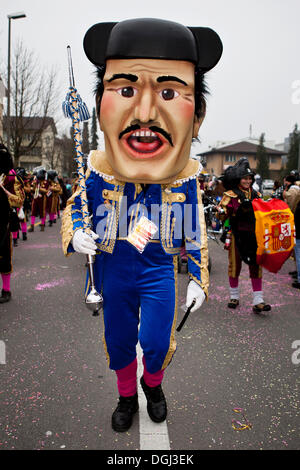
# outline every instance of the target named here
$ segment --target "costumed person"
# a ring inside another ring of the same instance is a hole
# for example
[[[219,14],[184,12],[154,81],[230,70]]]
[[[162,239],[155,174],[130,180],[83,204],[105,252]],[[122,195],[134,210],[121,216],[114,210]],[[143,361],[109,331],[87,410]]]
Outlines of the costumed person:
[[[58,181],[57,174],[56,170],[49,170],[47,173],[47,179],[49,184],[48,189],[46,196],[47,198],[46,211],[49,215],[49,226],[51,227],[56,220],[57,214],[58,212],[59,198],[62,193],[62,189]]]
[[[67,200],[70,196],[72,194],[69,194],[69,186],[71,185],[66,184],[63,178],[59,176],[58,177],[58,181],[62,189],[62,193],[60,197],[61,201],[60,208],[62,210],[64,210],[66,206]]]
[[[300,289],[300,201],[299,201],[296,207],[294,214],[295,225],[296,235],[296,245],[294,249],[295,254],[296,266],[297,269],[295,279],[293,283],[292,281],[292,287],[299,289]]]
[[[48,191],[49,183],[46,179],[47,172],[43,169],[39,169],[34,180],[33,181],[31,189],[33,196],[31,214],[31,225],[28,231],[33,232],[34,230],[35,218],[39,215],[41,223],[40,228],[41,232],[45,230],[46,214],[46,207],[47,199],[46,195]]]
[[[205,192],[208,190],[208,181],[207,183],[205,175],[201,173],[201,175],[200,173],[198,180],[199,178],[200,189]]]
[[[94,272],[96,289],[103,294],[104,341],[109,367],[116,372],[119,402],[112,416],[112,426],[115,431],[126,431],[131,426],[133,417],[138,409],[136,344],[139,340],[143,353],[143,375],[140,383],[146,396],[148,414],[155,423],[165,421],[167,414],[167,403],[161,386],[165,370],[176,351],[175,330],[177,315],[177,258],[184,240],[188,257],[189,282],[185,304],[194,311],[200,308],[208,292],[208,250],[204,215],[198,178],[203,168],[198,161],[189,158],[192,139],[196,138],[205,114],[205,98],[204,73],[216,65],[222,55],[222,44],[217,34],[211,29],[198,27],[189,28],[173,22],[156,19],[137,19],[113,23],[100,23],[91,27],[85,35],[84,47],[87,58],[99,68],[96,101],[97,114],[105,140],[105,152],[91,151],[86,178],[86,189],[89,211],[92,216],[93,232],[89,235],[83,232],[80,190],[70,198],[63,215],[62,232],[64,253],[69,254],[75,251],[95,255]]]
[[[283,199],[288,205],[293,213],[294,213],[298,204],[300,200],[300,189],[298,185],[296,185],[296,178],[294,175],[290,174],[291,175],[287,175],[284,179],[284,184]]]
[[[284,201],[286,202],[293,213],[295,218],[296,238],[296,245],[294,249],[295,260],[296,264],[296,270],[290,272],[291,276],[296,280],[292,284],[293,287],[300,288],[300,250],[299,245],[300,241],[299,218],[300,194],[300,187],[296,184],[297,180],[297,176],[294,172],[284,178],[284,188],[282,196]]]
[[[251,201],[256,198],[260,197],[261,194],[252,189],[254,174],[250,168],[247,158],[243,157],[233,166],[228,167],[225,171],[222,180],[225,190],[223,197],[219,205],[219,218],[224,221],[228,221],[227,231],[232,235],[227,246],[229,259],[229,264],[228,271],[230,290],[230,300],[227,307],[234,309],[239,305],[239,277],[242,266],[242,261],[249,265],[249,272],[252,284],[253,298],[253,312],[258,313],[271,310],[271,306],[264,302],[262,286],[262,267],[256,263],[256,257],[257,245],[255,231],[255,216]]]
[[[0,269],[2,280],[2,290],[0,299],[0,303],[8,302],[11,298],[10,282],[12,269],[12,237],[11,232],[14,231],[16,222],[12,221],[17,217],[16,212],[16,208],[22,207],[24,200],[24,193],[22,184],[18,179],[13,169],[13,163],[11,155],[8,150],[4,145],[0,144]]]
[[[29,179],[27,174],[25,168],[21,167],[17,167],[16,170],[17,176],[22,180],[23,184],[23,188],[25,197],[23,207],[19,209],[18,210],[18,216],[20,220],[20,224],[21,228],[23,242],[27,240],[27,214],[30,210],[30,203],[31,187]],[[22,212],[22,218],[20,215]]]
[[[21,227],[22,222],[24,222],[25,215],[23,211],[21,211],[22,207],[25,197],[23,180],[19,177],[14,169],[11,169],[5,180],[5,185],[6,189],[8,189],[10,193],[22,197],[22,203],[20,206],[20,200],[10,201],[11,210],[10,217],[10,229],[12,233],[13,246],[16,247],[18,246],[19,231]]]

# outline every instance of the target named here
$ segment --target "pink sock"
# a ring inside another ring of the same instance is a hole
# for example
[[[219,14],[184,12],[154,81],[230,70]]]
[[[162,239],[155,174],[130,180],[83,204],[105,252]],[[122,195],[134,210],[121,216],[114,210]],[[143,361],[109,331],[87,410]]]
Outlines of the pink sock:
[[[35,223],[35,216],[31,216],[31,225],[33,226]]]
[[[143,375],[145,383],[150,387],[155,387],[161,384],[163,379],[164,374],[164,370],[160,370],[155,373],[152,374],[148,372],[146,368],[146,364],[144,356],[143,355],[143,360],[144,370]]]
[[[262,291],[262,278],[251,278],[253,292],[258,291]]]
[[[27,226],[26,222],[21,222],[21,229],[22,233],[27,233]]]
[[[12,236],[14,240],[16,240],[18,235],[18,232],[16,231],[14,232],[12,232]]]
[[[41,225],[45,225],[46,219],[46,217],[42,217],[44,218],[41,218]]]
[[[237,277],[234,278],[229,276],[229,284],[231,288],[237,288],[238,286],[238,284],[239,278]]]
[[[11,274],[1,274],[2,278],[3,287],[1,288],[6,291],[10,291],[10,280]]]
[[[137,376],[137,359],[136,359],[127,366],[121,369],[115,371],[117,376],[117,384],[120,397],[121,396],[127,397],[135,395],[137,391],[137,382],[136,384],[137,379],[136,374]]]
[[[55,214],[51,213],[49,215],[49,220],[51,221],[55,220]]]

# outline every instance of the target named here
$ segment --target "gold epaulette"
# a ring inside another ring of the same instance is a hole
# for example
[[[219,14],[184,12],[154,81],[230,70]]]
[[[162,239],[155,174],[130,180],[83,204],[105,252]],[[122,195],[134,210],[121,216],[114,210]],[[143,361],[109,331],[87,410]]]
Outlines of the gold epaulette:
[[[230,190],[226,191],[222,194],[225,195],[231,198],[234,197],[232,198],[236,198],[238,197],[236,193],[234,191]]]

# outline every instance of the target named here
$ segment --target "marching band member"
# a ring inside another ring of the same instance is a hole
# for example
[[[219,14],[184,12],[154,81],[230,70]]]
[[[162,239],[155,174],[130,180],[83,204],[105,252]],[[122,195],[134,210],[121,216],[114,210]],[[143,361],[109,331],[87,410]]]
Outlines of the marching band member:
[[[0,269],[2,280],[2,290],[0,299],[0,303],[8,302],[11,298],[10,281],[12,269],[12,237],[11,232],[15,230],[16,226],[12,225],[12,215],[14,212],[17,219],[16,209],[22,207],[24,200],[24,195],[23,186],[21,182],[17,177],[13,167],[12,158],[8,150],[4,145],[0,144],[0,222]]]
[[[49,183],[46,179],[46,170],[41,169],[38,170],[35,178],[33,181],[31,190],[33,195],[31,215],[31,225],[28,231],[33,232],[34,230],[35,218],[39,215],[41,222],[41,226],[40,230],[44,231],[45,227],[46,215],[46,206],[47,200],[46,196],[49,187]]]

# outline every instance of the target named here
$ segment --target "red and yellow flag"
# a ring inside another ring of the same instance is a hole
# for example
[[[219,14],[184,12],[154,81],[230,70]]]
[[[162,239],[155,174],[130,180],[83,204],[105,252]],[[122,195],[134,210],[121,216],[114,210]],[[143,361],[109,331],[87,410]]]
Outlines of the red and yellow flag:
[[[259,199],[255,199],[252,201],[256,222],[255,230],[258,248],[257,249],[257,263],[271,272],[277,273],[281,267],[291,254],[295,244],[295,233],[294,216],[287,204],[283,201],[279,199],[273,199],[266,201]]]

